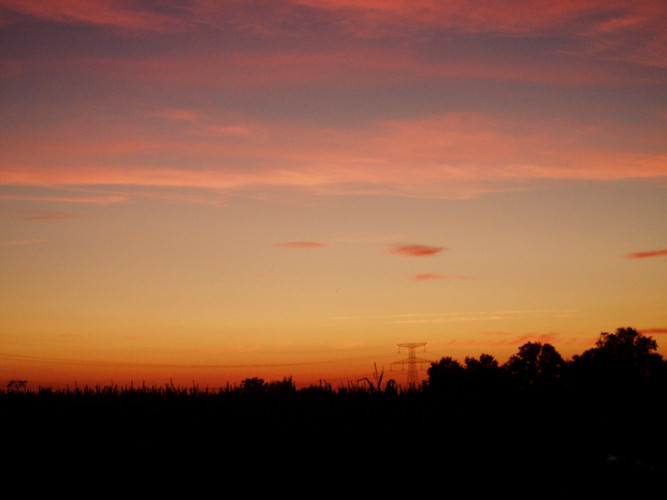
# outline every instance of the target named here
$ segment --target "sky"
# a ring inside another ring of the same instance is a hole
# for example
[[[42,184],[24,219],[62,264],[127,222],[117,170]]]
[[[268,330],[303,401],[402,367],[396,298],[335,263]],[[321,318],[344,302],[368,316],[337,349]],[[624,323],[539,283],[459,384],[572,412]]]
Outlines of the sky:
[[[656,339],[661,354],[667,354],[667,3],[663,1],[393,0],[147,0],[0,0],[0,380],[23,379],[31,386],[163,383],[216,387],[254,377],[277,381],[290,376],[296,384],[344,384],[377,374],[403,382],[408,351],[397,343],[426,343],[416,353],[422,378],[432,360],[491,354],[502,364],[526,342],[549,342],[567,359],[593,346],[600,333],[630,326]]]

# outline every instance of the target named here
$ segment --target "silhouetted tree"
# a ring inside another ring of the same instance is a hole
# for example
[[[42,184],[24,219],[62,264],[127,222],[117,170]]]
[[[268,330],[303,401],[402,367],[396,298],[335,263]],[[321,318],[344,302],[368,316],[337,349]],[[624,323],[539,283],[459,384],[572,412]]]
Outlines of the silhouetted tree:
[[[479,359],[472,357],[465,357],[465,364],[466,370],[471,371],[489,373],[493,373],[497,371],[499,367],[497,360],[490,354],[481,354]]]
[[[427,371],[428,377],[428,386],[434,392],[452,397],[457,395],[463,384],[464,368],[458,361],[449,356],[442,358],[438,361],[431,364]]]
[[[664,405],[665,387],[664,370],[665,362],[657,351],[657,342],[630,327],[618,328],[614,333],[602,332],[594,347],[579,355],[574,356],[570,364],[570,392],[578,398],[576,402],[579,412],[596,425],[588,432],[605,445],[609,453],[615,455],[640,457],[659,456],[664,448],[664,441],[653,431],[660,426],[665,419]]]
[[[291,377],[287,377],[280,381],[274,381],[270,382],[268,386],[269,390],[278,393],[283,394],[288,393],[292,393],[296,392],[296,388],[293,381]]]
[[[662,357],[657,351],[657,342],[650,337],[645,336],[631,327],[618,328],[615,333],[602,332],[594,347],[579,355],[574,356],[572,362],[573,372],[576,383],[587,385],[594,384],[597,390],[612,391],[632,391],[646,386],[652,378],[661,379],[664,375],[664,363]]]
[[[251,378],[247,378],[242,381],[240,387],[241,391],[248,394],[253,394],[260,393],[265,391],[267,387],[264,380],[260,378],[255,377]]]
[[[507,373],[518,383],[520,388],[537,388],[542,389],[553,386],[561,377],[565,368],[566,364],[562,357],[552,345],[547,343],[533,342],[528,342],[520,347],[518,353],[510,357],[504,367]]]
[[[500,387],[502,379],[502,373],[498,362],[491,354],[481,354],[478,359],[473,357],[466,357],[464,362],[465,366],[465,390],[472,396],[488,397],[494,394]]]

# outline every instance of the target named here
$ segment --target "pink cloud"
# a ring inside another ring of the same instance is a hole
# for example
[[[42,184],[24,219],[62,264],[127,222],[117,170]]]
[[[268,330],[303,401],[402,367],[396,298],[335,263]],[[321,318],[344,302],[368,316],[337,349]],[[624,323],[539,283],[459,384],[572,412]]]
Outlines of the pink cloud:
[[[616,10],[614,19],[632,15],[635,19],[634,24],[648,20],[649,15],[664,11],[659,2],[651,2],[629,3],[616,0],[603,0],[594,4],[573,2],[542,2],[538,0],[498,0],[492,4],[482,3],[474,3],[458,0],[443,2],[428,1],[408,2],[401,0],[295,0],[296,3],[307,5],[313,8],[325,9],[348,13],[347,21],[357,18],[360,24],[375,21],[376,25],[384,25],[408,22],[415,25],[427,25],[461,29],[468,31],[499,31],[509,33],[521,33],[537,31],[564,25],[580,18],[591,24],[603,24],[614,27],[608,20],[596,21],[593,14],[608,12],[612,9]]]
[[[9,75],[34,74],[48,81],[48,76],[68,74],[135,89],[223,87],[247,98],[250,92],[284,85],[318,82],[337,90],[354,86],[367,90],[379,82],[395,84],[459,78],[577,84],[656,80],[665,82],[661,72],[621,71],[614,61],[642,58],[651,66],[667,66],[665,31],[660,22],[665,17],[666,3],[607,0],[595,3],[507,0],[486,4],[456,0],[448,2],[389,0],[278,0],[262,5],[261,15],[254,2],[215,2],[196,0],[172,11],[120,0],[102,2],[33,0],[2,0],[3,9],[57,22],[137,30],[197,30],[205,25],[257,36],[257,43],[240,51],[234,43],[217,44],[208,39],[200,50],[172,48],[166,53],[128,53],[122,58],[91,52],[90,58],[63,53],[59,57],[4,61]],[[662,129],[627,138],[628,131],[603,122],[597,128],[561,123],[553,117],[528,123],[482,113],[445,113],[416,118],[375,121],[362,128],[335,129],[294,122],[258,123],[245,117],[232,117],[177,107],[146,112],[145,104],[129,105],[152,117],[130,114],[67,120],[50,127],[36,124],[25,136],[8,130],[1,142],[0,185],[62,186],[101,185],[127,185],[154,188],[183,187],[207,190],[298,188],[324,194],[386,194],[427,198],[470,198],[486,192],[520,189],[525,182],[542,179],[614,180],[667,175]],[[493,57],[483,51],[443,56],[422,46],[424,26],[456,32],[512,35],[556,33],[567,41],[557,55],[547,49],[543,57],[527,60],[524,55]],[[313,27],[324,19],[328,25],[326,43],[289,43],[294,37],[307,42],[320,36]],[[292,21],[296,3],[308,6],[298,24]],[[406,40],[399,47],[392,39]],[[605,151],[599,144],[613,145]]]
[[[554,54],[528,63],[524,59],[508,55],[505,59],[491,60],[484,54],[473,55],[463,58],[451,57],[440,61],[426,58],[416,50],[399,47],[384,48],[370,47],[361,43],[353,49],[337,48],[308,52],[291,48],[278,53],[267,49],[254,52],[225,50],[209,54],[204,50],[196,54],[173,54],[151,58],[75,57],[52,60],[7,60],[14,67],[13,72],[29,71],[85,73],[98,79],[130,80],[135,83],[187,86],[213,85],[246,93],[250,90],[280,84],[326,83],[338,87],[363,87],[388,81],[399,83],[419,82],[428,79],[452,79],[469,78],[502,81],[521,81],[554,84],[583,84],[645,82],[664,83],[664,76],[650,72],[619,72],[613,61]],[[171,117],[183,121],[192,119],[184,113],[173,109]]]
[[[0,168],[0,185],[63,186],[123,185],[151,187],[182,187],[212,190],[229,190],[284,187],[299,188],[326,194],[391,194],[427,198],[470,198],[486,192],[514,189],[531,180],[549,179],[615,180],[667,175],[667,159],[664,155],[611,148],[606,151],[590,148],[590,143],[602,140],[614,144],[615,135],[607,130],[562,128],[555,124],[534,122],[526,126],[481,113],[453,113],[408,120],[384,121],[344,132],[309,126],[260,123],[228,118],[220,119],[185,110],[166,110],[155,127],[117,126],[90,118],[83,132],[63,123],[27,138],[6,136]],[[654,149],[661,139],[645,136],[632,143],[647,151]],[[127,195],[110,198],[89,201],[103,203],[122,202]],[[238,158],[246,160],[247,166],[238,168]],[[156,165],[141,164],[149,156]],[[103,143],[98,137],[114,137]],[[165,126],[163,122],[170,122],[176,129]]]
[[[2,7],[18,13],[52,21],[64,23],[80,23],[135,30],[159,30],[172,29],[183,26],[184,22],[173,16],[169,16],[149,9],[133,8],[125,2],[114,0],[99,2],[91,2],[84,0],[59,0],[55,2],[48,0],[2,0]]]
[[[446,30],[453,33],[489,34],[516,37],[533,35],[566,37],[572,44],[563,43],[562,54],[569,48],[574,63],[584,55],[588,58],[632,61],[651,66],[667,66],[666,34],[661,22],[667,15],[667,6],[661,1],[628,2],[621,0],[606,0],[595,2],[546,2],[539,0],[499,0],[493,3],[456,0],[446,2],[390,0],[276,0],[258,5],[253,2],[211,2],[207,0],[195,0],[170,11],[151,7],[150,3],[111,0],[100,2],[77,0],[2,0],[2,6],[9,11],[61,23],[87,24],[142,33],[160,31],[195,31],[204,27],[224,28],[229,31],[273,40],[292,36],[314,37],[323,20],[334,42],[327,45],[348,47],[354,43],[354,50],[344,50],[348,57],[354,57],[361,45],[369,46],[368,41],[397,39],[404,40],[415,34],[422,38],[424,30]],[[589,64],[570,69],[567,64],[561,67],[571,79],[596,71]],[[336,74],[340,67],[332,68],[321,64],[319,69]],[[523,74],[524,65],[519,63],[517,75]],[[555,77],[563,73],[556,68],[551,75]],[[227,71],[225,78],[233,76],[237,71]],[[301,23],[293,22],[298,13]],[[308,6],[307,14],[299,7]],[[316,75],[317,71],[310,70],[310,76]],[[290,73],[284,70],[281,75],[285,77]],[[8,15],[2,22],[11,22]],[[380,59],[368,59],[371,64]]]
[[[663,249],[661,250],[657,250],[641,252],[632,253],[624,255],[624,258],[631,259],[638,259],[649,258],[654,257],[667,256],[667,249]]]
[[[410,244],[406,245],[398,245],[389,250],[388,253],[401,256],[410,257],[415,257],[432,256],[448,249],[445,247],[437,247],[415,244]]]
[[[659,327],[657,328],[652,328],[639,330],[639,333],[650,336],[650,335],[663,334],[667,334],[667,327]]]
[[[499,0],[490,4],[455,0],[446,2],[390,0],[307,0],[275,1],[261,4],[262,11],[252,2],[211,2],[207,0],[195,0],[170,13],[145,4],[111,0],[100,2],[90,2],[83,0],[2,0],[2,6],[7,9],[40,18],[61,22],[83,23],[136,29],[193,28],[206,24],[215,25],[232,17],[235,21],[234,28],[258,34],[276,35],[295,28],[291,22],[287,27],[285,22],[295,15],[295,5],[307,6],[317,22],[326,17],[332,26],[348,36],[352,35],[372,38],[394,34],[396,28],[408,26],[415,30],[428,26],[468,32],[485,32],[515,34],[541,33],[559,28],[579,33],[585,30],[606,33],[615,33],[633,29],[646,29],[646,24],[658,24],[665,10],[664,3],[659,1],[627,2],[620,0],[605,0],[597,2],[545,2],[538,0]]]
[[[295,241],[293,242],[287,242],[275,243],[273,246],[284,248],[293,249],[305,249],[326,247],[328,245],[320,242],[302,241]]]
[[[660,67],[667,65],[666,36],[662,21],[667,15],[667,6],[661,1],[627,2],[620,0],[605,0],[598,2],[546,2],[539,0],[501,0],[490,4],[454,0],[446,2],[407,2],[399,0],[295,0],[310,7],[336,11],[346,32],[358,37],[387,37],[394,33],[404,34],[410,30],[421,30],[426,26],[462,33],[490,33],[513,37],[552,34],[565,35],[576,42],[575,53],[579,56],[585,54],[599,59],[622,60]]]
[[[413,280],[418,281],[439,280],[447,278],[443,275],[437,274],[420,274],[415,276],[414,275]]]

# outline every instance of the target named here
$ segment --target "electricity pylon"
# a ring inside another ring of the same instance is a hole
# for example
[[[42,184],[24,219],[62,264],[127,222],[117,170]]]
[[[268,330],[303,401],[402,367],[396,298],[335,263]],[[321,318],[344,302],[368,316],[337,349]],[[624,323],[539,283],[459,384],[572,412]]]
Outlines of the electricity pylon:
[[[399,346],[399,350],[404,347],[408,349],[408,357],[409,358],[393,362],[392,365],[397,364],[401,364],[402,368],[406,364],[408,365],[407,374],[407,383],[409,387],[415,387],[418,383],[418,374],[417,363],[430,362],[425,359],[417,358],[415,351],[417,347],[422,347],[426,345],[426,343],[402,343],[397,345]]]

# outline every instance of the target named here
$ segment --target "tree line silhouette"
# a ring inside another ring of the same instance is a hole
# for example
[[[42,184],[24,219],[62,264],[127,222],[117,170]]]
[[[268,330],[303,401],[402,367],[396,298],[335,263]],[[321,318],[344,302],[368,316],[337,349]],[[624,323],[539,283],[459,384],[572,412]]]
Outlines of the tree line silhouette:
[[[591,396],[617,399],[623,397],[656,395],[664,388],[667,363],[657,351],[657,342],[630,327],[617,329],[615,333],[602,333],[594,347],[566,361],[551,344],[538,342],[526,342],[502,367],[490,354],[483,354],[478,358],[466,357],[463,365],[450,357],[444,357],[428,369],[429,379],[425,389],[455,396],[473,396],[481,392],[487,396],[500,390],[506,397],[509,393],[557,395],[565,391],[568,395]]]
[[[632,493],[653,491],[666,472],[664,452],[667,442],[662,431],[666,415],[667,363],[657,351],[656,341],[629,327],[601,334],[594,347],[567,360],[549,343],[527,342],[502,365],[490,353],[460,361],[444,356],[428,368],[428,379],[417,387],[403,387],[377,373],[374,382],[367,378],[335,388],[326,382],[297,389],[291,378],[268,382],[260,378],[247,378],[238,385],[213,390],[196,386],[181,388],[170,385],[147,387],[98,386],[60,390],[45,388],[29,391],[24,380],[13,379],[0,394],[0,423],[42,450],[74,445],[88,454],[110,449],[140,449],[154,457],[202,457],[207,449],[232,453],[238,463],[273,460],[274,467],[285,466],[286,449],[294,452],[289,462],[313,473],[366,454],[366,465],[380,457],[391,462],[412,456],[399,467],[421,474],[444,474],[452,486],[474,476],[494,479],[476,485],[477,491],[516,488],[528,490],[536,485],[561,494],[577,490],[591,493],[627,491]],[[361,464],[350,473],[363,477]]]

